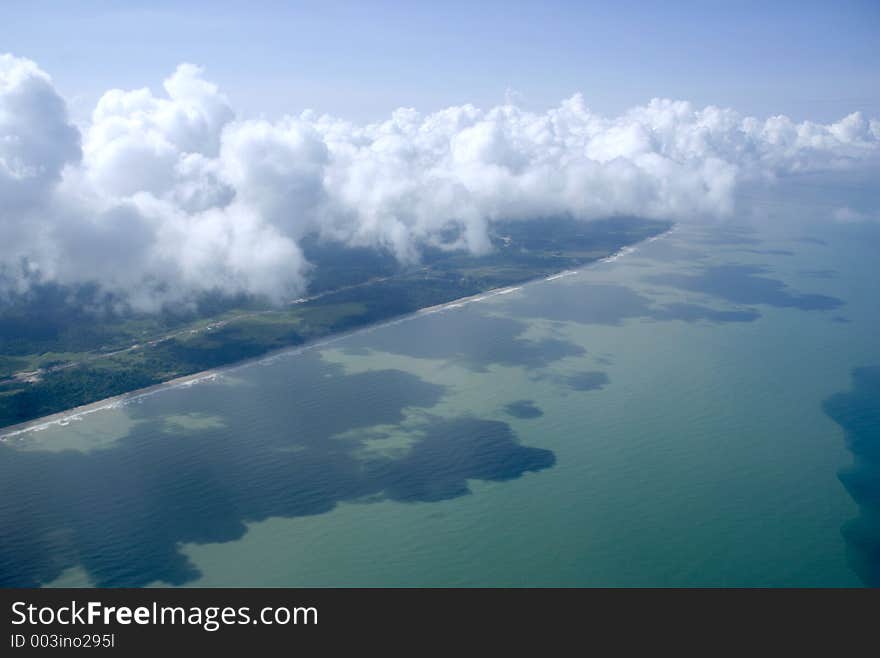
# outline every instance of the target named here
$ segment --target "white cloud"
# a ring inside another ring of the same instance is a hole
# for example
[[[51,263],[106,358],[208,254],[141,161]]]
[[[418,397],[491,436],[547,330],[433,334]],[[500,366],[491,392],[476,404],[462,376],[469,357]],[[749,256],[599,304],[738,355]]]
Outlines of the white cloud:
[[[136,305],[147,308],[209,289],[256,292],[279,298],[304,290],[308,269],[297,242],[312,230],[349,243],[389,248],[403,261],[417,260],[420,245],[436,240],[441,230],[455,224],[462,229],[459,246],[477,253],[489,250],[488,229],[492,221],[564,214],[585,220],[619,214],[686,220],[726,217],[733,212],[736,189],[744,183],[766,182],[795,173],[875,166],[880,158],[880,122],[853,113],[834,124],[796,123],[782,115],[762,121],[716,107],[697,109],[683,101],[655,100],[612,119],[591,113],[580,94],[543,113],[526,112],[511,104],[484,110],[466,104],[423,116],[411,108],[396,110],[387,121],[363,126],[309,112],[275,121],[237,119],[225,96],[194,65],[182,64],[164,83],[164,92],[110,90],[101,98],[81,136],[68,118],[65,104],[44,72],[28,60],[2,55],[0,63],[0,265],[9,280],[21,283],[21,272],[67,283],[97,280],[109,290],[125,291]]]
[[[116,89],[106,92],[99,101],[92,115],[92,121],[85,135],[84,150],[84,165],[98,189],[109,195],[126,196],[142,191],[163,194],[173,187],[180,177],[176,169],[181,158],[187,154],[199,154],[206,157],[217,156],[222,128],[233,118],[233,113],[225,98],[214,85],[203,80],[201,69],[184,63],[163,84],[168,98],[157,98],[146,88],[128,92]]]
[[[876,221],[879,217],[874,213],[867,213],[855,210],[847,206],[836,208],[832,216],[837,222],[846,223],[859,223],[872,221]]]

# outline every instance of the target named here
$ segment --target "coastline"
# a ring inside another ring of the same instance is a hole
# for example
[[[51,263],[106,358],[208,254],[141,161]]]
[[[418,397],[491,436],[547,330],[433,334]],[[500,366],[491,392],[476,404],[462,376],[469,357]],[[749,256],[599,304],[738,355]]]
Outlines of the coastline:
[[[550,275],[529,279],[514,285],[491,289],[472,295],[430,306],[384,321],[364,325],[348,331],[336,332],[302,345],[287,347],[252,358],[178,377],[144,388],[136,389],[21,423],[0,428],[0,443],[5,443],[12,439],[21,440],[27,434],[44,430],[54,425],[65,426],[86,416],[99,411],[121,407],[164,391],[190,387],[203,382],[214,381],[225,374],[258,363],[264,363],[283,356],[290,356],[331,344],[349,336],[404,322],[428,314],[440,312],[515,292],[526,286],[553,281],[579,274],[582,270],[604,263],[611,263],[638,250],[639,245],[652,242],[669,235],[675,231],[677,224],[673,224],[669,229],[633,244],[622,247],[610,255],[587,262],[575,269],[567,269]]]

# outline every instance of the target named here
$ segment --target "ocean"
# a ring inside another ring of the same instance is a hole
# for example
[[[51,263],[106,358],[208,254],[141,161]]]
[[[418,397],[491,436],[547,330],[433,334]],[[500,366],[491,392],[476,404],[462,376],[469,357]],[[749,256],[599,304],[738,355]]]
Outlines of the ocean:
[[[671,232],[582,269],[444,307],[216,373],[186,386],[175,386],[9,436],[0,445],[0,586],[880,586],[880,305],[877,291],[880,226],[694,226],[682,224]]]

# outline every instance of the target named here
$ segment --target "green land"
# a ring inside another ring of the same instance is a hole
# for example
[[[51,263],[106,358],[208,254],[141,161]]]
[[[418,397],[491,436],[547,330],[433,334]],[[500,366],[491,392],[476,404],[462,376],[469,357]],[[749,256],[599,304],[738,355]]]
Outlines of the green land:
[[[39,297],[15,300],[0,307],[0,427],[7,427],[198,372],[260,356],[490,290],[513,285],[593,262],[669,229],[671,223],[628,218],[599,221],[543,220],[494,223],[491,252],[481,257],[437,247],[424,248],[420,264],[401,268],[390,254],[374,249],[356,248],[310,239],[302,243],[307,258],[315,265],[307,297],[278,307],[254,298],[204,297],[194,309],[145,314],[89,308],[94,290],[44,289]]]

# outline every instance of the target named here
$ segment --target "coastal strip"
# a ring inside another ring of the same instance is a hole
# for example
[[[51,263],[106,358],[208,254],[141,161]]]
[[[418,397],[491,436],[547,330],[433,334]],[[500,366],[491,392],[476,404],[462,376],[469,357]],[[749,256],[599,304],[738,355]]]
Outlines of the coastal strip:
[[[638,245],[626,245],[609,256],[593,261],[576,270],[569,269],[549,276],[528,280],[514,286],[505,286],[420,309],[393,319],[359,327],[349,331],[339,332],[296,347],[287,347],[274,352],[228,365],[182,376],[144,388],[138,389],[0,429],[0,442],[23,439],[28,433],[42,431],[53,426],[65,426],[100,411],[119,408],[152,396],[162,391],[188,388],[197,384],[216,381],[225,374],[256,364],[266,365],[282,357],[294,356],[309,350],[319,349],[350,336],[372,331],[404,322],[429,314],[441,312],[516,292],[526,287],[554,281],[579,274],[582,269],[589,269],[601,263],[611,263],[638,250]],[[651,242],[670,235],[676,230],[674,226],[661,234],[647,238],[644,242]]]

